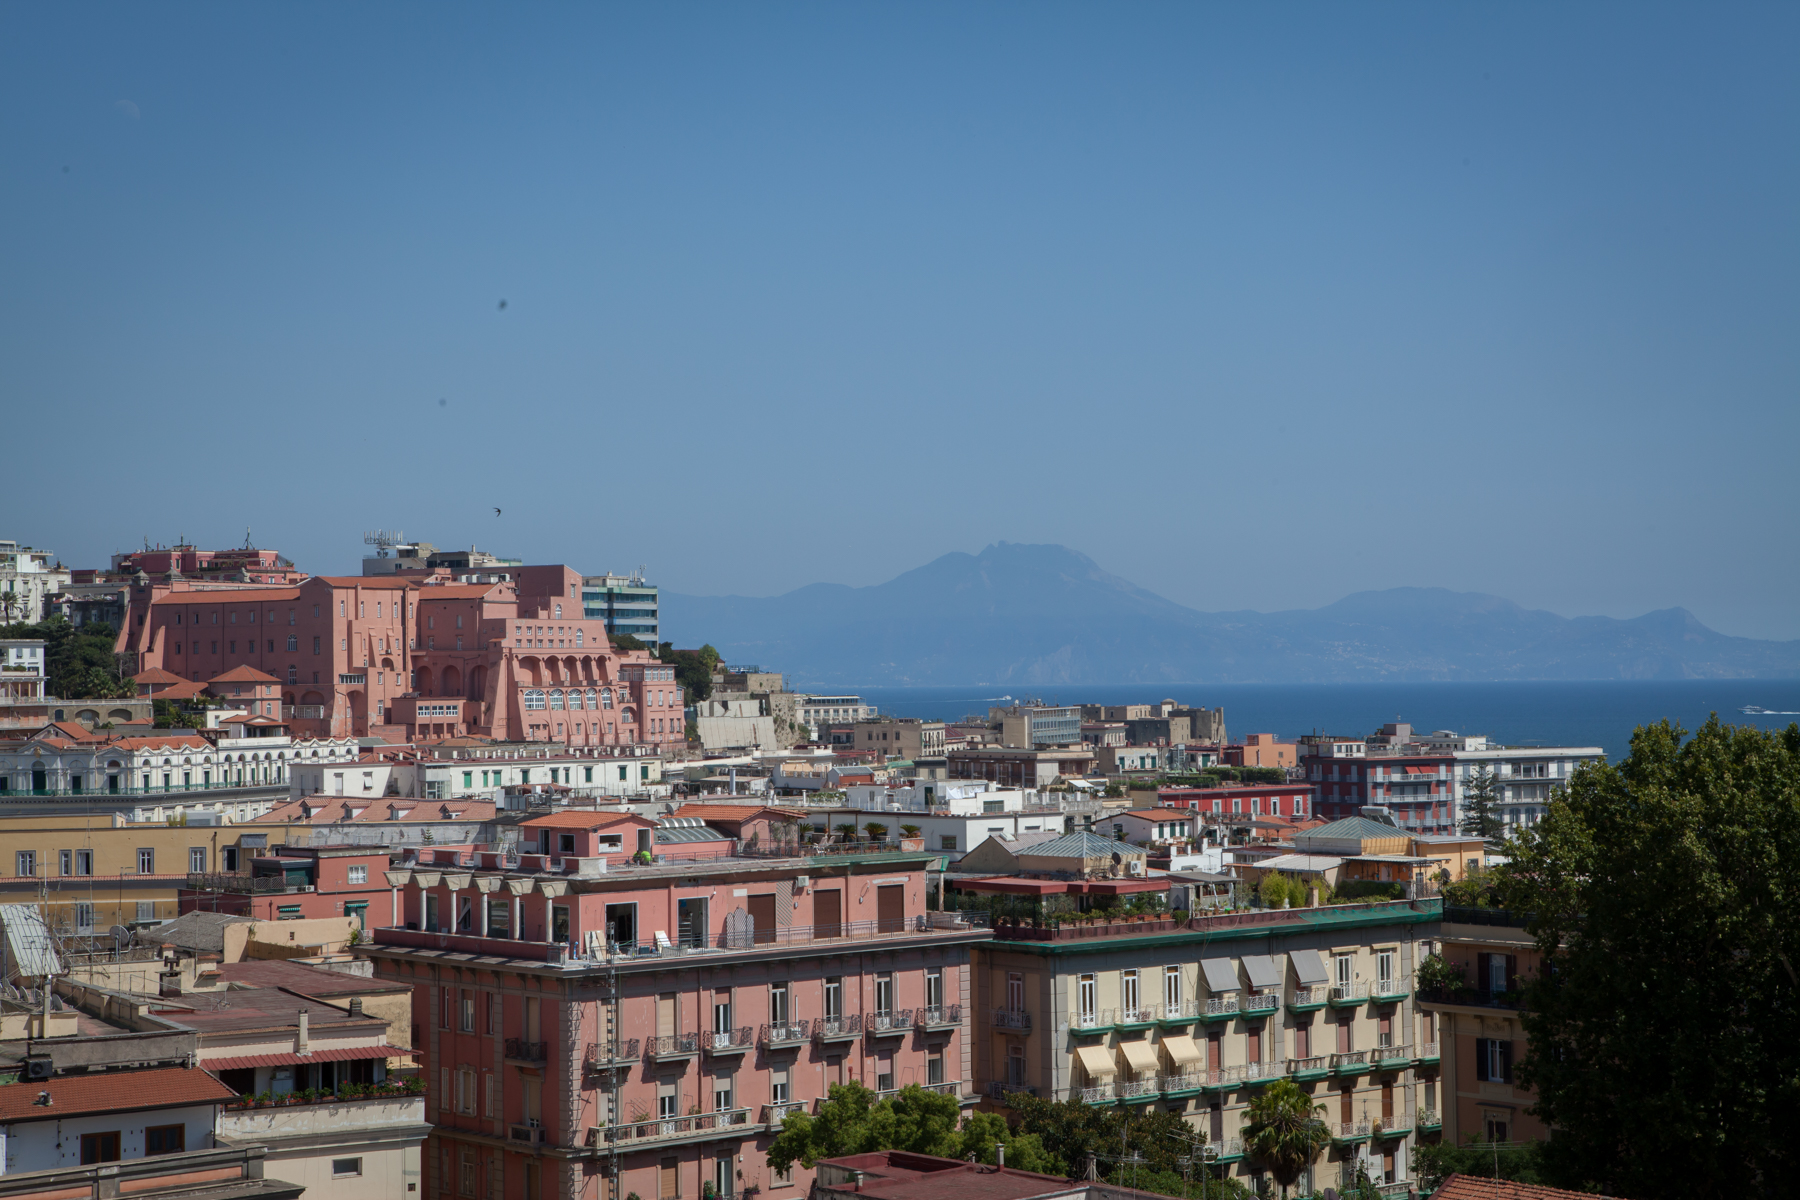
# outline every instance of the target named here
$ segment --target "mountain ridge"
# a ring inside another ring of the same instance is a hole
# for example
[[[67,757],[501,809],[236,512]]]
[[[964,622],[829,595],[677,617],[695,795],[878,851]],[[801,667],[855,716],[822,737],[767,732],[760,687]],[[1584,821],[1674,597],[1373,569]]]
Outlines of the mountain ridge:
[[[680,645],[715,644],[731,661],[758,661],[814,686],[1284,683],[1800,677],[1800,644],[1731,637],[1709,629],[1684,608],[1663,609],[1633,618],[1567,617],[1483,593],[1412,587],[1355,592],[1321,608],[1210,613],[1178,604],[1099,567],[1091,558],[1067,547],[1000,542],[976,554],[951,552],[875,586],[811,583],[776,597],[662,595],[663,635]]]

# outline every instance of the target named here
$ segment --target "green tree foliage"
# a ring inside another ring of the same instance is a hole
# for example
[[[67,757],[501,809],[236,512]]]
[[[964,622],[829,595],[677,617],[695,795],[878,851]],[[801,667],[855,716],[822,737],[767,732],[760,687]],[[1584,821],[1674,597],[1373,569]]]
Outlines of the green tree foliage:
[[[960,1106],[955,1098],[910,1085],[892,1098],[878,1101],[875,1093],[858,1082],[833,1085],[817,1113],[791,1112],[766,1153],[770,1168],[784,1172],[797,1162],[810,1170],[820,1159],[892,1149],[963,1159],[974,1153],[979,1161],[993,1162],[997,1145],[1006,1145],[1009,1165],[1032,1171],[1049,1162],[1036,1140],[1016,1137],[997,1114],[975,1114],[959,1128]]]
[[[1290,1080],[1280,1079],[1264,1088],[1253,1097],[1247,1109],[1244,1142],[1247,1152],[1268,1171],[1281,1188],[1283,1197],[1329,1142],[1329,1135],[1320,1116],[1326,1110]]]
[[[116,631],[105,623],[93,622],[77,627],[58,614],[38,624],[14,624],[0,627],[0,638],[45,640],[46,644],[46,686],[50,695],[63,699],[96,699],[123,698],[135,695],[135,685],[118,675],[114,650]]]
[[[677,683],[682,687],[689,703],[710,698],[712,688],[712,674],[722,661],[721,653],[709,643],[696,650],[677,650],[671,643],[663,642],[656,650],[657,658],[675,667]]]
[[[609,634],[609,641],[614,649],[629,651],[647,650],[655,653],[657,648],[643,642],[633,635],[625,634]]]
[[[1517,837],[1500,885],[1507,908],[1532,914],[1527,927],[1549,967],[1528,983],[1522,1020],[1530,1042],[1517,1073],[1537,1094],[1535,1112],[1558,1132],[1542,1153],[1552,1182],[1643,1199],[1764,1195],[1793,1173],[1792,1118],[1800,1106],[1800,839],[1800,725],[1775,733],[1721,725],[1715,716],[1684,744],[1684,731],[1666,722],[1637,729],[1625,762],[1581,766],[1542,822]]]
[[[1498,1178],[1524,1183],[1550,1186],[1550,1179],[1544,1169],[1543,1157],[1544,1143],[1535,1141],[1520,1143],[1491,1143],[1472,1140],[1461,1146],[1445,1142],[1421,1142],[1415,1147],[1413,1160],[1422,1196],[1434,1191],[1452,1174],[1458,1174],[1494,1178],[1498,1167]]]
[[[1463,809],[1460,824],[1461,831],[1466,835],[1496,841],[1504,837],[1504,825],[1495,809],[1500,800],[1497,777],[1485,766],[1465,784],[1462,802]]]
[[[1485,867],[1478,867],[1465,872],[1464,879],[1443,884],[1441,890],[1445,904],[1466,907],[1498,907],[1495,872]]]
[[[1114,1106],[1091,1106],[1078,1101],[1058,1102],[1017,1094],[1012,1098],[1021,1134],[1035,1136],[1050,1165],[1047,1173],[1069,1176],[1084,1175],[1089,1154],[1106,1161],[1137,1154],[1142,1171],[1182,1174],[1182,1159],[1194,1149],[1194,1131],[1180,1115],[1165,1111],[1130,1109]],[[1015,1165],[1009,1145],[1008,1166]]]

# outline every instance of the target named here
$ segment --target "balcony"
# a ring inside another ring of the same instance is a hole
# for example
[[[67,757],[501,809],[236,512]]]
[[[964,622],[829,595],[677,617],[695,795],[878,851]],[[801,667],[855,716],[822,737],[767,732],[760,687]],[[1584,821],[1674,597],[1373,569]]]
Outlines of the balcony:
[[[1328,988],[1322,986],[1296,987],[1287,1004],[1289,1012],[1300,1012],[1315,1011],[1326,1007]]]
[[[1327,1002],[1332,1008],[1353,1007],[1364,1003],[1368,1000],[1369,984],[1340,983],[1330,986]]]
[[[1209,1144],[1217,1149],[1217,1155],[1210,1161],[1217,1162],[1232,1162],[1240,1160],[1245,1156],[1244,1144],[1241,1138],[1227,1138]]]
[[[1013,1097],[1020,1095],[1036,1096],[1038,1091],[1035,1087],[1024,1084],[1013,1084],[994,1081],[989,1083],[987,1091],[990,1099],[1003,1104],[1011,1105]]]
[[[1114,1085],[1115,1100],[1125,1103],[1144,1103],[1157,1099],[1160,1093],[1158,1078],[1151,1078],[1116,1081]]]
[[[1371,1000],[1376,1003],[1393,1003],[1402,1000],[1409,994],[1410,990],[1404,982],[1398,979],[1378,979],[1371,989]]]
[[[1238,1072],[1238,1080],[1252,1086],[1260,1086],[1286,1076],[1288,1070],[1286,1060],[1269,1061],[1248,1063],[1238,1068],[1229,1068]]]
[[[1071,1032],[1083,1035],[1107,1033],[1112,1028],[1114,1020],[1114,1009],[1079,1012],[1071,1017],[1068,1027]]]
[[[1280,993],[1264,992],[1251,995],[1244,1001],[1242,1015],[1247,1018],[1265,1017],[1279,1011],[1282,1004]]]
[[[1239,999],[1236,993],[1223,996],[1210,998],[1204,1002],[1204,1007],[1200,1014],[1200,1020],[1207,1022],[1230,1020],[1239,1015]]]
[[[1357,1052],[1342,1052],[1331,1055],[1331,1069],[1334,1074],[1344,1076],[1366,1073],[1368,1067],[1367,1062],[1368,1054],[1365,1050]]]
[[[789,1113],[805,1112],[805,1103],[782,1102],[773,1104],[764,1104],[761,1109],[761,1123],[771,1130],[778,1130]]]
[[[991,1014],[990,1024],[992,1028],[1027,1033],[1031,1030],[1031,1017],[1027,1011],[1012,1009],[994,1009]]]
[[[695,1033],[667,1034],[646,1039],[646,1054],[652,1061],[673,1061],[694,1058],[700,1053],[700,1037]]]
[[[1373,1127],[1373,1136],[1378,1139],[1392,1139],[1406,1136],[1413,1129],[1413,1119],[1409,1114],[1399,1113],[1382,1117]]]
[[[868,1014],[864,1020],[865,1033],[874,1038],[902,1036],[912,1030],[914,1023],[912,1010],[895,1010]]]
[[[1332,1065],[1330,1056],[1316,1056],[1303,1059],[1290,1060],[1288,1073],[1297,1081],[1310,1081],[1324,1078],[1331,1073]]]
[[[417,1093],[375,1084],[365,1096],[326,1095],[310,1102],[290,1095],[275,1103],[262,1103],[247,1095],[229,1103],[218,1115],[218,1135],[246,1145],[264,1145],[279,1153],[294,1147],[308,1147],[328,1139],[382,1138],[404,1131],[408,1135],[428,1121],[422,1086]]]
[[[1440,1112],[1434,1109],[1419,1109],[1415,1116],[1415,1126],[1421,1132],[1441,1130],[1442,1117]]]
[[[950,1097],[961,1101],[963,1097],[962,1081],[957,1081],[944,1081],[919,1085],[924,1091]]]
[[[739,1056],[747,1052],[753,1044],[752,1027],[744,1026],[739,1028],[713,1032],[704,1036],[703,1048],[707,1057]]]
[[[1083,1103],[1093,1105],[1108,1104],[1113,1101],[1113,1085],[1109,1083],[1074,1089],[1074,1097]]]
[[[1333,1143],[1342,1145],[1365,1141],[1371,1137],[1372,1130],[1369,1120],[1346,1122],[1326,1122]]]
[[[509,1141],[530,1146],[544,1145],[547,1141],[546,1130],[536,1122],[509,1125],[508,1136]]]
[[[810,1041],[809,1022],[803,1020],[774,1024],[764,1024],[761,1028],[760,1039],[765,1049],[797,1049]]]
[[[588,1150],[602,1156],[657,1146],[687,1144],[719,1140],[736,1140],[751,1136],[757,1130],[750,1124],[750,1109],[733,1109],[716,1113],[664,1118],[603,1127],[589,1127],[586,1143]]]
[[[1201,1004],[1197,1001],[1187,1000],[1174,1003],[1164,1003],[1158,1023],[1166,1026],[1191,1024],[1199,1018]]]
[[[530,1065],[543,1064],[547,1059],[547,1043],[540,1041],[532,1041],[516,1038],[505,1038],[504,1054],[505,1060],[511,1063]]]
[[[849,1041],[861,1037],[863,1020],[861,1014],[844,1017],[825,1017],[813,1022],[813,1039],[823,1043]]]
[[[1203,1090],[1205,1081],[1205,1071],[1192,1071],[1158,1076],[1157,1089],[1166,1099],[1197,1094]]]
[[[1421,1044],[1417,1058],[1419,1064],[1424,1065],[1437,1064],[1440,1060],[1440,1050],[1439,1043],[1434,1041]]]
[[[1404,1069],[1411,1065],[1414,1056],[1409,1045],[1379,1047],[1374,1053],[1374,1061],[1377,1069],[1387,1071]]]
[[[615,1043],[589,1043],[585,1060],[586,1070],[595,1072],[619,1069],[629,1069],[642,1060],[641,1042],[638,1038],[620,1039]]]
[[[1160,1010],[1155,1006],[1139,1006],[1116,1009],[1114,1024],[1118,1030],[1135,1030],[1148,1028],[1155,1025],[1160,1018]]]
[[[939,1031],[959,1028],[962,1023],[961,1005],[938,1005],[923,1007],[915,1011],[915,1021],[918,1028],[930,1031]]]

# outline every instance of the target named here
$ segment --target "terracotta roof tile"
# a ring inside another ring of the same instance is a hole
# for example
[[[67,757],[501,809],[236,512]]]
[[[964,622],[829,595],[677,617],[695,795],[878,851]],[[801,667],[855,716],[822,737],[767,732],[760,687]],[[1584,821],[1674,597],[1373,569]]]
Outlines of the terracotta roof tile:
[[[246,665],[240,665],[210,679],[207,683],[238,682],[279,683],[279,678]]]
[[[589,830],[620,823],[639,824],[650,828],[655,824],[648,819],[629,813],[609,813],[597,811],[566,811],[552,813],[522,822],[520,827],[537,828],[565,828]]]
[[[0,1086],[0,1124],[68,1118],[85,1114],[215,1103],[235,1098],[235,1092],[201,1069],[159,1068],[138,1071],[58,1076],[47,1081],[35,1081]],[[41,1091],[49,1091],[50,1105],[38,1104]]]
[[[181,677],[159,667],[152,667],[132,677],[133,682],[141,684],[159,684],[185,682]]]
[[[260,603],[298,599],[301,593],[298,587],[280,588],[232,588],[210,589],[203,591],[177,591],[158,596],[153,603],[160,605],[213,604],[223,605]]]
[[[1592,1200],[1591,1194],[1486,1177],[1452,1174],[1432,1195],[1430,1200],[1565,1200]]]

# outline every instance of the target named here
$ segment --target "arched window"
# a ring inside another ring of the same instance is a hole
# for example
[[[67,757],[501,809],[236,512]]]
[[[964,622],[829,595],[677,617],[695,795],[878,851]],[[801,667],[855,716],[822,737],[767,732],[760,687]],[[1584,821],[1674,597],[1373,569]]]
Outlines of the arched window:
[[[634,722],[636,718],[634,712],[629,706],[622,711],[621,718],[623,722],[628,724]]]
[[[286,648],[288,652],[298,652],[298,636],[289,634],[286,640]]]
[[[560,689],[551,689],[549,693],[549,708],[553,710],[563,710],[565,706],[564,703],[564,692]]]
[[[613,706],[613,695],[612,691],[609,687],[601,689],[600,694],[601,708],[610,710]]]
[[[569,705],[569,709],[574,710],[580,710],[585,708],[584,696],[580,690],[576,689],[570,691],[568,695]]]
[[[586,693],[586,707],[591,710],[598,710],[597,693],[592,689],[588,689]]]
[[[525,710],[542,710],[545,705],[545,695],[543,691],[538,689],[529,689],[525,692],[524,701]]]

